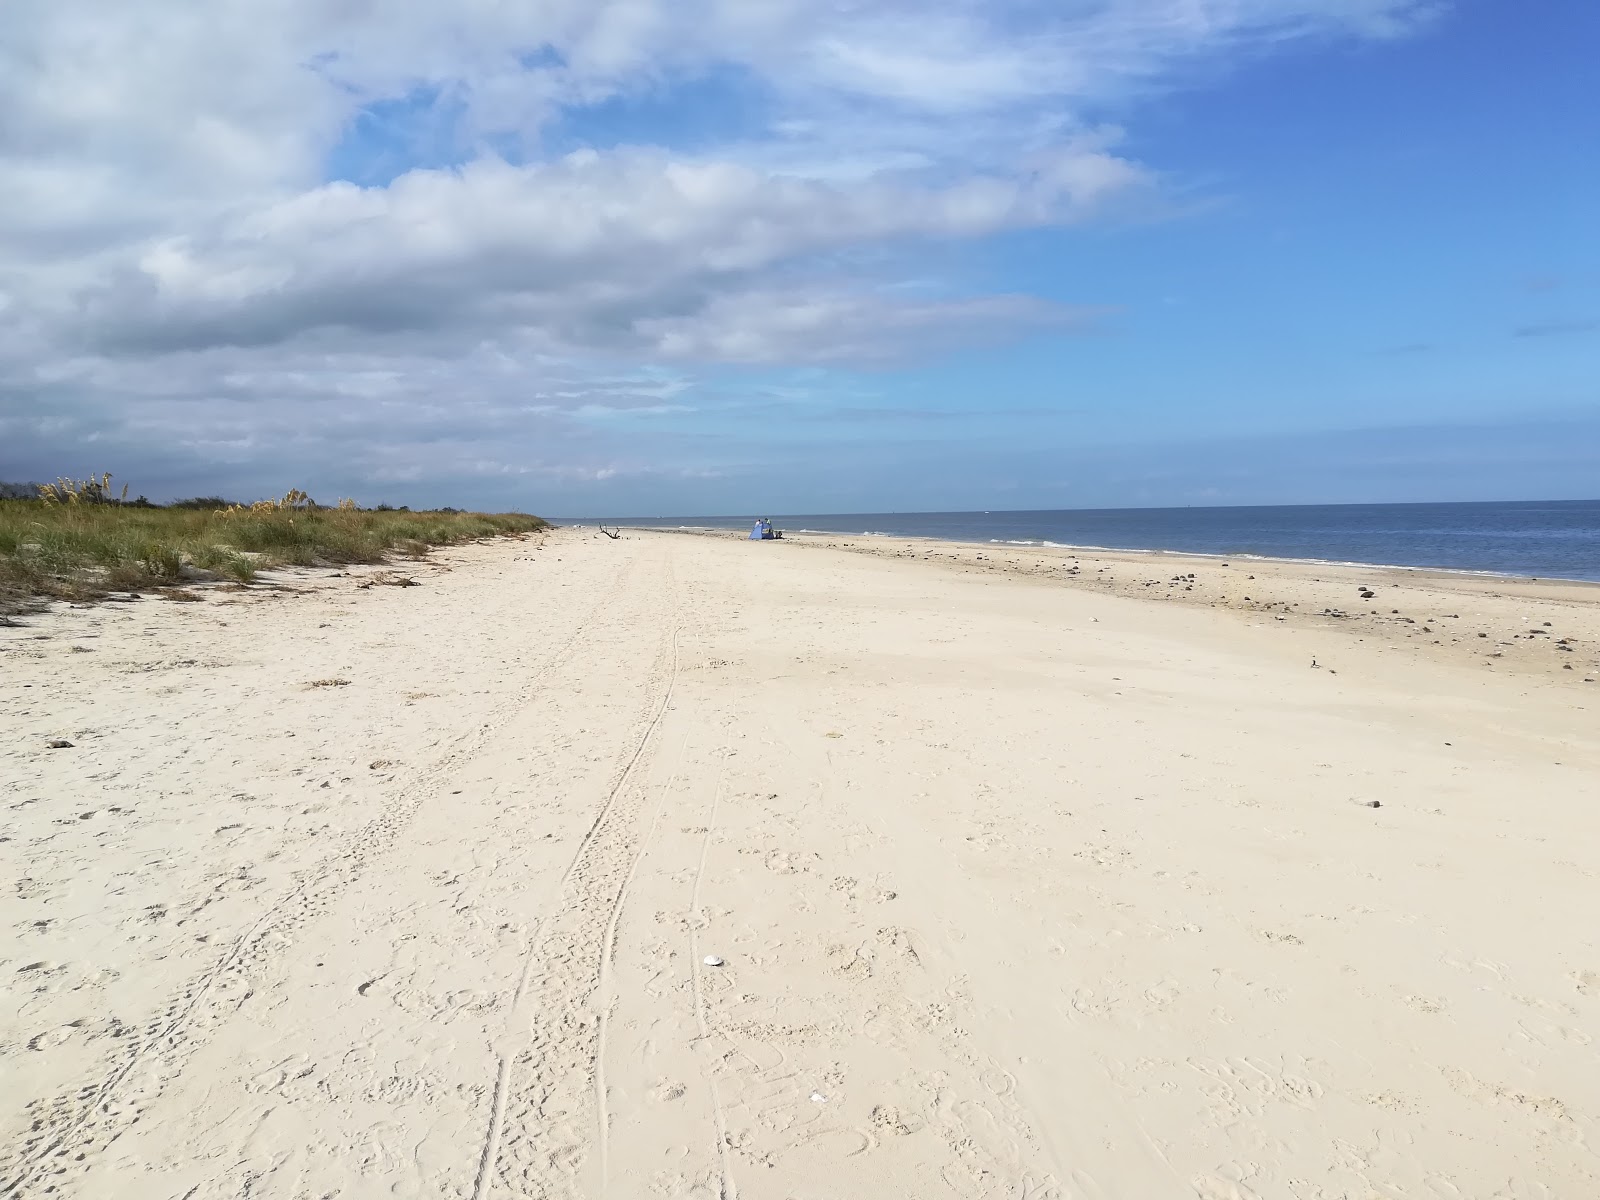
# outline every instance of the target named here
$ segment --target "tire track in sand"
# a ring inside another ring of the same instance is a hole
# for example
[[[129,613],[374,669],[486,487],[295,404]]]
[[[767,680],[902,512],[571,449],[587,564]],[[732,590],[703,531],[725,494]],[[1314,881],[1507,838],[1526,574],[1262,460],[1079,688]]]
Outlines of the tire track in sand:
[[[607,1130],[601,1061],[604,1053],[603,985],[615,924],[644,845],[639,826],[646,790],[638,784],[639,771],[672,700],[679,674],[682,606],[669,559],[668,571],[673,610],[651,675],[659,695],[633,745],[561,879],[556,910],[543,919],[530,942],[503,1041],[493,1103],[472,1195],[475,1200],[486,1200],[498,1189],[520,1197],[572,1194],[591,1140],[603,1146]]]
[[[609,1187],[609,1156],[610,1114],[607,1105],[607,1087],[605,1069],[608,1046],[608,1023],[616,1001],[616,991],[612,973],[615,955],[616,933],[629,891],[646,850],[655,840],[667,799],[676,783],[677,773],[676,767],[661,786],[649,830],[639,844],[612,909],[602,950],[598,991],[598,1044],[595,1062],[595,1102],[598,1114],[598,1135],[602,1193]],[[676,679],[677,650],[674,646],[674,675]]]
[[[633,562],[627,561],[568,635],[484,723],[457,738],[450,748],[398,788],[376,818],[344,839],[339,848],[308,871],[233,942],[214,964],[189,982],[157,1015],[143,1022],[97,1078],[30,1105],[31,1129],[21,1145],[0,1155],[0,1199],[21,1198],[36,1184],[53,1194],[90,1171],[94,1157],[147,1109],[205,1040],[255,993],[249,976],[269,967],[290,943],[289,935],[317,917],[400,838],[416,813],[460,762],[475,755],[531,698],[543,679],[564,661],[615,597],[624,593]]]
[[[701,892],[711,844],[717,828],[717,817],[726,782],[727,747],[724,747],[723,768],[719,774],[703,839],[691,897],[690,944],[690,961],[695,1012],[700,1038],[704,1041],[710,1040],[711,1032],[702,980],[702,965],[699,932],[708,923],[702,911]],[[728,1122],[716,1072],[712,1070],[707,1076],[713,1104],[721,1178],[718,1200],[737,1200],[737,1187],[734,1181],[729,1146]]]

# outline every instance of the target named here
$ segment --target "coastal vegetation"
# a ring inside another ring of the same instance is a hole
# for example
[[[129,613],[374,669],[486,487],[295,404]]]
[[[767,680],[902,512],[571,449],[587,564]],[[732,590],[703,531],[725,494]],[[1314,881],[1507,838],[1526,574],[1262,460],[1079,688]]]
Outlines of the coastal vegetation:
[[[53,599],[87,601],[126,591],[182,588],[209,581],[250,584],[262,571],[285,566],[326,566],[382,562],[396,555],[419,558],[435,547],[501,536],[521,536],[548,527],[541,518],[524,514],[486,514],[447,509],[416,512],[384,506],[365,510],[349,499],[324,507],[300,490],[245,506],[211,497],[160,505],[112,491],[110,474],[83,480],[63,479],[48,485],[5,485],[0,494],[0,613],[23,611]]]

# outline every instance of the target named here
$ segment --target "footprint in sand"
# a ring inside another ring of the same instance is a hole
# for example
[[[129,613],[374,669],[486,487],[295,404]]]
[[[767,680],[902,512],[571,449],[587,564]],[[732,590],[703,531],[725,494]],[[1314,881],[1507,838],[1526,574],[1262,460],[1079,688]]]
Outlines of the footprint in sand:
[[[1197,1196],[1202,1200],[1259,1200],[1258,1193],[1241,1183],[1212,1175],[1194,1177],[1191,1182]]]
[[[674,1101],[682,1098],[686,1092],[686,1088],[683,1083],[662,1078],[652,1085],[647,1094],[650,1100],[657,1103]]]
[[[865,979],[872,974],[872,962],[859,948],[853,949],[840,943],[827,947],[828,970],[831,975],[854,982]]]
[[[873,1108],[870,1117],[870,1122],[874,1131],[881,1135],[897,1136],[908,1136],[917,1132],[926,1126],[924,1121],[914,1114],[903,1114],[896,1106],[880,1105]]]
[[[771,871],[778,874],[789,875],[811,871],[810,865],[801,860],[801,856],[791,852],[778,850],[773,850],[766,856],[765,865]]]
[[[313,1074],[316,1068],[306,1055],[300,1055],[285,1060],[251,1077],[244,1090],[251,1093],[272,1093],[281,1091],[285,1086],[294,1081],[307,1078]]]
[[[85,1022],[78,1021],[52,1029],[37,1035],[28,1041],[27,1045],[30,1050],[43,1052],[53,1049],[69,1041]]]
[[[1163,1011],[1176,1002],[1182,993],[1177,983],[1171,980],[1164,980],[1143,992],[1143,997],[1152,1013]]]

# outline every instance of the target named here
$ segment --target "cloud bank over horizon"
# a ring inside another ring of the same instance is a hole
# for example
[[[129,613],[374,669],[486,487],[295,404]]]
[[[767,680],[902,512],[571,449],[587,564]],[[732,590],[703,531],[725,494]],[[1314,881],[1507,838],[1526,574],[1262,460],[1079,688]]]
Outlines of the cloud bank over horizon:
[[[151,494],[231,478],[245,490],[295,484],[376,497],[395,489],[536,506],[583,484],[597,503],[694,507],[708,480],[760,476],[781,462],[797,480],[830,457],[827,437],[766,444],[754,432],[838,414],[831,434],[847,443],[879,436],[918,404],[895,380],[1025,343],[1098,344],[1117,337],[1129,305],[1105,270],[1076,269],[1068,252],[1048,282],[990,265],[989,248],[1117,230],[1126,237],[1183,224],[1212,201],[1193,162],[1170,164],[1136,151],[1138,121],[1171,94],[1233,67],[1323,46],[1380,46],[1428,36],[1444,9],[1424,0],[1106,0],[842,4],[561,0],[521,7],[474,1],[431,12],[388,0],[261,4],[31,0],[10,9],[0,64],[0,468],[13,475],[112,467]],[[1522,334],[1583,330],[1584,320],[1561,316],[1523,322]]]

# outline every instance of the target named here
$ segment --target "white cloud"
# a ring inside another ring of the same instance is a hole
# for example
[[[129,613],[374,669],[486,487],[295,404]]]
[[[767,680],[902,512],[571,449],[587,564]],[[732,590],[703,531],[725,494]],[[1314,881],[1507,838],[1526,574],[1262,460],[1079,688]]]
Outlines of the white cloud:
[[[75,315],[85,336],[105,350],[134,351],[278,343],[315,330],[340,329],[354,336],[406,330],[446,333],[473,342],[487,335],[532,340],[561,351],[648,351],[662,322],[721,321],[714,309],[746,293],[759,274],[821,253],[898,238],[974,236],[1012,227],[1062,223],[1093,214],[1107,197],[1141,185],[1142,172],[1087,139],[1068,145],[1015,177],[975,176],[937,187],[873,181],[853,188],[765,174],[732,163],[681,163],[660,152],[579,153],[555,163],[518,167],[483,159],[456,171],[413,171],[381,189],[329,184],[257,211],[233,214],[208,228],[142,245],[135,259],[76,294]],[[870,310],[892,316],[894,304],[878,301]],[[709,354],[719,340],[690,338]],[[773,344],[769,357],[780,361],[785,348]]]
[[[516,420],[537,423],[619,408],[607,378],[662,363],[689,372],[731,364],[878,363],[1016,329],[1068,328],[1083,315],[1020,297],[896,291],[894,262],[907,244],[1090,220],[1151,203],[1156,169],[1124,158],[1103,114],[1188,59],[1319,34],[1393,37],[1427,14],[1418,0],[895,0],[855,6],[780,0],[559,0],[419,6],[400,0],[210,0],[24,0],[8,7],[0,58],[0,414],[42,455],[70,434],[115,445],[251,461],[310,454],[354,430],[375,443],[373,472],[394,471],[408,427],[473,426],[454,467]],[[544,149],[566,114],[621,96],[661,114],[650,142],[554,156]],[[710,145],[672,104],[678,86],[732,72],[762,107],[753,126]],[[425,145],[457,167],[401,171],[379,187],[328,181],[330,154],[360,155],[360,132],[379,121],[402,149]],[[507,400],[517,390],[545,397],[525,410]],[[4,458],[0,469],[54,470]]]

